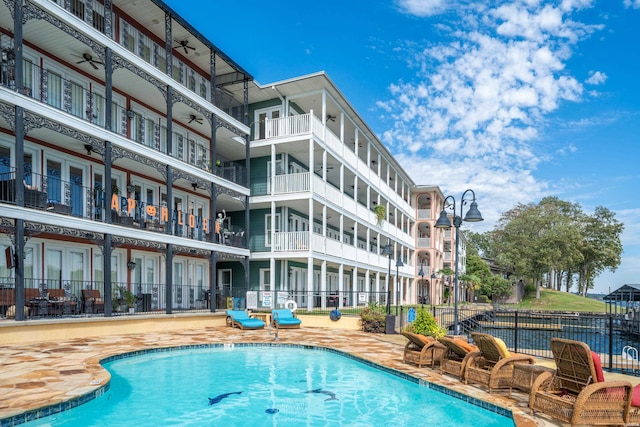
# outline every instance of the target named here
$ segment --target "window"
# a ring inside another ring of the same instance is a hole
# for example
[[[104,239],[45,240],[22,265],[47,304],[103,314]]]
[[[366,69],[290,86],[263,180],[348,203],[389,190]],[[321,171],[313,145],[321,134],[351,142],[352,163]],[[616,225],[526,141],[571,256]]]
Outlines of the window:
[[[71,96],[70,113],[77,117],[84,118],[83,106],[84,104],[84,88],[80,85],[74,82],[71,82]]]
[[[270,269],[260,269],[259,271],[260,283],[260,290],[267,291],[271,291],[270,273]]]
[[[34,67],[32,62],[28,59],[24,59],[23,64],[23,79],[24,95],[32,96],[33,91],[34,79]]]
[[[271,218],[271,214],[267,214],[265,217],[265,247],[271,247]],[[275,228],[274,233],[280,232],[280,214],[276,214],[275,219]]]
[[[62,104],[62,77],[59,75],[49,70],[47,73],[47,98],[46,102],[50,105],[57,108],[61,108]]]
[[[61,178],[62,172],[61,163],[51,160],[47,160],[47,197],[50,202],[58,203],[62,203],[62,182]]]
[[[276,135],[267,135],[266,122],[267,119],[275,119],[279,118],[280,110],[278,109],[269,110],[257,111],[255,116],[256,128],[254,131],[257,136],[256,140],[257,139],[264,139],[268,137],[278,136]]]
[[[83,170],[79,168],[75,167],[70,167],[69,171],[70,175],[71,201],[72,215],[79,216],[83,216],[84,208]]]

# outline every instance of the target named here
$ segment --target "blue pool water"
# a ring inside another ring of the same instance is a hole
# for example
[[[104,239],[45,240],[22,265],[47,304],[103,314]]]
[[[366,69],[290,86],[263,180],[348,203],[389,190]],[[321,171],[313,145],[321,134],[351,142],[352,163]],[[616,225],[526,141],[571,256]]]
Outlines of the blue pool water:
[[[417,425],[514,427],[512,419],[361,362],[334,352],[296,347],[251,346],[231,347],[222,347],[155,352],[133,357],[120,358],[105,364],[112,376],[111,386],[103,395],[76,408],[24,424],[30,426],[280,426],[413,426]]]

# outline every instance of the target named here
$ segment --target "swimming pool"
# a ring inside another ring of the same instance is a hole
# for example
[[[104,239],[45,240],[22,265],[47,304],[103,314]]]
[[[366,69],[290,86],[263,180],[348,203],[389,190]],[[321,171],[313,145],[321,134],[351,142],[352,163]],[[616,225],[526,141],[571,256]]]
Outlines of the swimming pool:
[[[283,345],[219,345],[167,351],[147,351],[133,357],[121,355],[103,364],[112,374],[111,385],[102,396],[76,408],[24,424],[28,426],[84,426],[125,425],[148,426],[166,425],[283,426],[321,426],[330,425],[371,426],[392,424],[396,426],[431,425],[471,425],[505,427],[514,425],[509,412],[484,404],[502,414],[481,408],[437,389],[442,387],[418,383],[411,377],[365,363],[336,351]]]

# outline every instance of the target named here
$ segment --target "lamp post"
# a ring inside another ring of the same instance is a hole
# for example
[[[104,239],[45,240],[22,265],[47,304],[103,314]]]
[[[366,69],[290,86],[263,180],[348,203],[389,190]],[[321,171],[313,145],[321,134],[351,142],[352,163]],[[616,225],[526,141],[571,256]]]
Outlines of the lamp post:
[[[422,307],[420,308],[424,309],[424,271],[423,267],[424,261],[422,261],[421,264],[420,269],[418,273],[421,277],[421,288],[420,286],[421,292],[421,303]]]
[[[433,290],[434,289],[435,289],[434,284],[437,277],[435,273],[435,269],[432,270],[431,279],[431,287],[429,295],[431,295]],[[430,300],[429,303],[430,305]]]
[[[386,315],[390,315],[391,312],[390,307],[390,299],[391,295],[390,288],[390,275],[391,267],[392,251],[390,241],[384,246],[382,251],[382,255],[388,255],[388,264],[387,287],[387,292],[386,311]]]
[[[455,227],[455,253],[454,296],[454,334],[459,336],[458,305],[458,288],[459,266],[459,229],[463,221],[472,222],[478,222],[483,221],[482,214],[478,211],[474,190],[468,189],[462,195],[460,202],[460,215],[456,215],[455,197],[451,196],[447,196],[443,202],[443,208],[440,215],[435,225],[436,228],[451,228],[451,223],[447,214],[446,209],[451,206],[454,216],[453,226]],[[465,199],[466,193],[471,193],[472,197],[469,209],[463,219],[462,212],[464,206],[470,199]],[[446,203],[450,200],[449,204]]]
[[[399,271],[399,267],[401,267],[404,265],[402,260],[398,257],[396,264],[396,317],[398,314],[398,309],[400,297],[400,286]]]

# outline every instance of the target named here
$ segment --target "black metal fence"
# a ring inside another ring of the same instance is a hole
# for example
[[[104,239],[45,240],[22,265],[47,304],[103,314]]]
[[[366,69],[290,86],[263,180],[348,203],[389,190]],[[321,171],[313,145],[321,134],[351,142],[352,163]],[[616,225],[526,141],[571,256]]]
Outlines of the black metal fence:
[[[141,284],[112,283],[111,312],[115,316],[173,312],[204,312],[214,310],[251,308],[256,311],[269,311],[273,308],[295,307],[300,314],[325,315],[338,308],[343,316],[359,316],[367,306],[381,313],[399,314],[399,326],[403,328],[421,307],[430,311],[440,326],[454,334],[454,308],[450,306],[387,306],[387,292],[340,292],[333,290],[300,292],[260,290],[248,291],[244,288],[223,287],[212,295],[207,287],[198,285],[172,286],[169,295],[165,284]],[[470,337],[472,332],[483,332],[501,338],[513,352],[551,359],[550,338],[557,337],[582,341],[600,355],[605,369],[640,376],[640,334],[629,332],[628,321],[622,314],[520,311],[494,307],[490,305],[463,305],[458,308],[459,334]],[[98,282],[25,279],[25,315],[27,320],[54,317],[104,316],[104,284]],[[0,318],[10,318],[15,315],[15,290],[11,281],[0,278]]]
[[[581,341],[589,345],[590,349],[599,354],[605,369],[640,376],[640,335],[629,333],[624,315],[597,313],[517,311],[488,306],[462,306],[458,309],[459,330],[462,335],[470,336],[472,332],[482,332],[501,338],[511,351],[546,358],[552,358],[550,347],[550,338],[556,337]],[[454,322],[454,311],[452,307],[428,307],[441,326],[453,333],[455,329]]]

